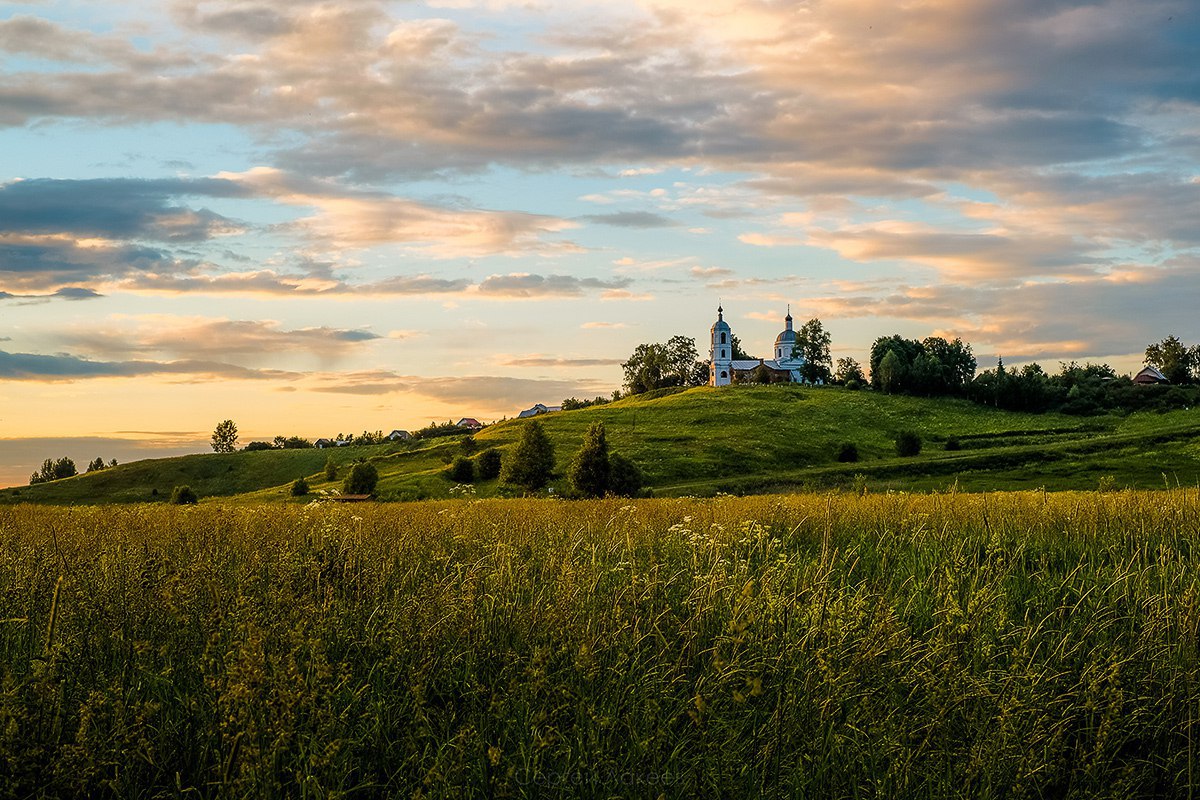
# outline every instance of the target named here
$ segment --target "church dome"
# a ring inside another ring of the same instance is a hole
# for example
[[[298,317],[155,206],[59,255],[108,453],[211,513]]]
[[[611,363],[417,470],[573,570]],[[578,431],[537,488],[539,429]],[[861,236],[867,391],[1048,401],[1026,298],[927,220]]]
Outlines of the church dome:
[[[718,319],[712,326],[711,330],[713,333],[723,331],[727,332],[731,331],[730,325],[723,320],[723,308],[719,306],[718,309]]]
[[[796,340],[796,335],[795,331],[789,328],[780,333],[775,340],[775,344],[777,347],[785,345],[791,346],[795,344]]]

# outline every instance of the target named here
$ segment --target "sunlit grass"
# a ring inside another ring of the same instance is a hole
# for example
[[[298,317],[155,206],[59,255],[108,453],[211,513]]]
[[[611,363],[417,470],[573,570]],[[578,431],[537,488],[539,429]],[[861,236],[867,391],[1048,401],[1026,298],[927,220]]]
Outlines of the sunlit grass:
[[[376,506],[0,507],[0,796],[356,797],[361,796],[869,796],[1076,797],[1185,796],[1197,769],[1195,716],[1200,715],[1200,497],[1192,491],[989,495],[849,494],[635,501],[465,501]]]

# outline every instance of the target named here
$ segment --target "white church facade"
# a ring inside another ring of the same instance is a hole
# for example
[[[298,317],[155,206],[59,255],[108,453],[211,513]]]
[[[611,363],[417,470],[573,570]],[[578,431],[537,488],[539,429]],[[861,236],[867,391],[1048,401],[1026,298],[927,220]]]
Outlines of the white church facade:
[[[790,308],[785,319],[785,328],[776,338],[773,349],[774,359],[734,359],[732,343],[733,335],[729,324],[723,320],[723,308],[718,305],[718,319],[710,329],[710,386],[725,386],[746,378],[761,368],[767,369],[775,382],[803,383],[804,379],[800,371],[806,361],[798,355],[793,355],[796,338]]]

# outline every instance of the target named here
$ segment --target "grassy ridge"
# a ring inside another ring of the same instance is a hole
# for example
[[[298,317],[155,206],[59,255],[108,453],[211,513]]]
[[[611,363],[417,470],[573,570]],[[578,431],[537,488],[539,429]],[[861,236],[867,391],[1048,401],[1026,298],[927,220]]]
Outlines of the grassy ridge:
[[[622,502],[488,501],[361,507],[0,507],[0,797],[153,796],[182,793],[200,796],[635,796],[1184,797],[1200,768],[1195,747],[1200,696],[1200,492],[1180,491],[1085,494],[794,496]]]
[[[1146,488],[1200,483],[1200,410],[1095,418],[1005,412],[962,401],[926,399],[824,388],[738,386],[716,389],[704,387],[656,396],[639,396],[602,406],[540,417],[556,448],[562,472],[592,422],[605,422],[610,447],[639,463],[656,493],[672,495],[844,486],[863,480],[876,488],[941,489],[956,481],[961,488],[975,490],[1014,488],[1091,489],[1110,477],[1115,486]],[[326,482],[320,472],[328,453],[344,462],[360,457],[373,459],[381,475],[378,495],[385,499],[445,498],[453,486],[444,473],[446,463],[460,451],[457,438],[331,451],[301,450],[190,456],[124,465],[98,473],[0,493],[0,501],[59,502],[117,502],[149,500],[154,489],[160,498],[175,485],[188,483],[202,496],[241,496],[245,502],[287,500],[286,485],[304,475],[315,489],[335,489],[340,481]],[[523,421],[512,420],[491,426],[476,437],[479,447],[509,448],[516,441]],[[910,428],[926,439],[923,453],[916,458],[896,459],[894,436]],[[862,459],[848,466],[835,462],[840,443],[854,442]],[[479,496],[494,495],[500,487],[493,480],[476,485]],[[945,452],[943,443],[952,436],[962,441],[962,452]]]

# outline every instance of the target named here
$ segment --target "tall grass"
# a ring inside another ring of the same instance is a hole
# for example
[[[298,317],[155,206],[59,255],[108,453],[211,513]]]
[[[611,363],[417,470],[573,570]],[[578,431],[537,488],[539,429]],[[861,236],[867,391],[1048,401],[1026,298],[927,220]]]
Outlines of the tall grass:
[[[1188,797],[1200,773],[1200,571],[1200,498],[1194,490],[1092,494],[803,496],[594,502],[490,501],[342,507],[0,507],[0,796],[239,797],[703,796],[858,797]]]

